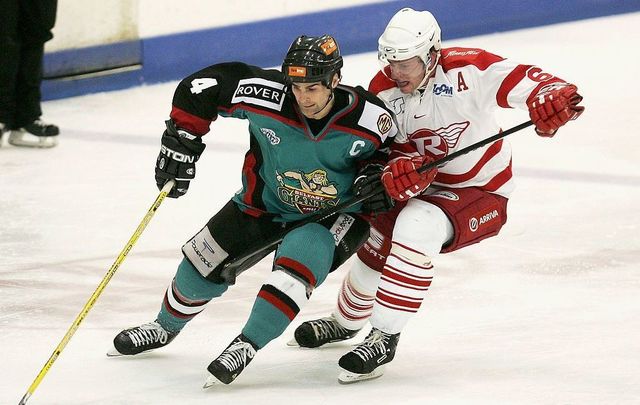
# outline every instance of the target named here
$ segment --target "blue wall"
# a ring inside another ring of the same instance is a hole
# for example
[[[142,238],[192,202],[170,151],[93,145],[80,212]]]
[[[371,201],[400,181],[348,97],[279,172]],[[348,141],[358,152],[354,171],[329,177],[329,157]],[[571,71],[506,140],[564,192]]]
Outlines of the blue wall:
[[[218,62],[236,60],[265,67],[279,65],[291,41],[300,34],[315,35],[329,33],[336,37],[344,55],[376,50],[377,39],[392,15],[401,8],[428,9],[438,20],[445,40],[609,15],[640,11],[640,0],[421,0],[411,1],[392,1],[231,26],[142,39],[138,42],[118,44],[45,54],[45,70],[50,76],[65,70],[77,72],[85,68],[90,69],[113,60],[115,56],[125,54],[130,60],[135,60],[135,51],[142,54],[142,63],[137,68],[96,77],[52,79],[43,81],[43,99],[54,99],[96,92],[121,89],[142,84],[177,80],[199,69]],[[82,61],[79,65],[73,61]]]

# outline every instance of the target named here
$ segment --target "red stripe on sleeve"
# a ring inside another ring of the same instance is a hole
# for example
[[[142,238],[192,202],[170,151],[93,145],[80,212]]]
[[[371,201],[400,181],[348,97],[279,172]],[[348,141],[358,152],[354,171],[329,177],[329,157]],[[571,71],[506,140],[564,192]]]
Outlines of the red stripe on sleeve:
[[[447,48],[442,50],[442,61],[441,63],[444,71],[467,66],[472,65],[481,70],[485,70],[493,64],[504,60],[504,58],[481,49],[473,48]]]
[[[501,84],[496,95],[497,103],[500,107],[505,108],[512,108],[508,103],[507,99],[509,92],[525,77],[527,70],[532,66],[528,65],[518,65],[513,71],[508,74]]]
[[[201,136],[209,132],[209,128],[212,121],[198,117],[185,111],[180,109],[173,105],[170,116],[178,128],[181,128],[193,134],[199,135]]]

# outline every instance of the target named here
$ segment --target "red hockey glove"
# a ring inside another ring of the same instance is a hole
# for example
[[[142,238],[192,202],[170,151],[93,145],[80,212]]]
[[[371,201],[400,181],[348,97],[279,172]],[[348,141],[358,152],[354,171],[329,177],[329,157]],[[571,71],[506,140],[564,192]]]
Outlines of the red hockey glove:
[[[575,85],[557,84],[552,84],[542,88],[539,93],[526,103],[529,109],[530,117],[535,126],[538,135],[546,137],[550,137],[554,136],[559,127],[571,120],[575,120],[584,110],[584,106],[577,106],[583,98],[577,92],[577,88]]]
[[[403,201],[420,194],[431,184],[437,173],[437,167],[423,173],[418,173],[416,170],[420,167],[433,161],[432,157],[424,156],[419,156],[414,158],[402,157],[394,160],[384,168],[381,179],[387,193],[392,198],[399,201]]]

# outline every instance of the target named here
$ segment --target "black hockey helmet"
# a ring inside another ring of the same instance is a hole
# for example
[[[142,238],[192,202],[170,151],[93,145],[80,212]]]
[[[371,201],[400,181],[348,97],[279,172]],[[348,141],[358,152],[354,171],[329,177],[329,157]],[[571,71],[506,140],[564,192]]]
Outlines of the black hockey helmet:
[[[304,83],[313,82],[322,82],[325,86],[330,87],[334,72],[340,76],[340,70],[343,65],[343,60],[337,43],[333,37],[327,34],[317,37],[301,35],[293,41],[286,55],[282,65],[282,72],[289,83],[294,82],[300,82]]]

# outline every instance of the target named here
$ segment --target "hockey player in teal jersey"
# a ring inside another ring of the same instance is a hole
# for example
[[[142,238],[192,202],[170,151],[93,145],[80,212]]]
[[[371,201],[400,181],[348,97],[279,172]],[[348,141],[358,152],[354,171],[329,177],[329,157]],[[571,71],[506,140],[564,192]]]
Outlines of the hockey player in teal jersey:
[[[274,256],[273,270],[258,293],[248,320],[241,332],[209,366],[206,387],[218,382],[229,384],[239,375],[260,349],[283,332],[327,275],[347,260],[368,239],[369,225],[359,212],[388,208],[389,201],[383,193],[349,209],[320,221],[293,228],[301,219],[363,193],[365,175],[380,172],[383,168],[375,163],[378,150],[392,141],[397,131],[392,115],[382,101],[360,87],[351,87],[339,84],[343,61],[336,41],[328,35],[317,37],[300,36],[291,45],[280,70],[267,70],[237,62],[213,65],[185,78],[177,87],[156,165],[156,180],[159,188],[169,180],[177,181],[168,197],[179,197],[185,194],[195,174],[195,165],[205,146],[201,140],[218,116],[248,120],[250,140],[242,171],[242,188],[182,249],[184,257],[167,291],[155,321],[122,331],[115,338],[111,356],[134,355],[164,346],[173,340],[190,319],[203,310],[209,301],[222,295],[236,279],[220,273],[226,262],[245,255],[258,242],[279,233],[285,235]],[[243,262],[237,273],[246,270],[271,252],[264,251]]]

